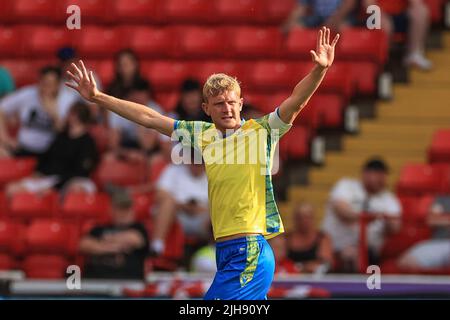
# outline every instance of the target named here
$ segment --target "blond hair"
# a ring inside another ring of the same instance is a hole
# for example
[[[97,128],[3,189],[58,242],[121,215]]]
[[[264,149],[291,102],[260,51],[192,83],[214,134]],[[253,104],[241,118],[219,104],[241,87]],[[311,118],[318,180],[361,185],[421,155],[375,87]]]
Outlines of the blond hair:
[[[241,88],[239,83],[237,79],[222,73],[217,73],[219,74],[214,74],[209,77],[204,85],[203,90],[203,98],[204,102],[207,102],[209,97],[214,97],[223,93],[227,91],[235,91],[240,98],[241,94]]]

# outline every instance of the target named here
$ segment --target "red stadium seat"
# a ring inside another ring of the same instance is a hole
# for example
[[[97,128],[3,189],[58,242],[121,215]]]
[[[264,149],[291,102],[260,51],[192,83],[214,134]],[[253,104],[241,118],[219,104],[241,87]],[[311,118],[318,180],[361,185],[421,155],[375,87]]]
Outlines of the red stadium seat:
[[[53,255],[33,254],[25,258],[22,264],[22,268],[25,273],[27,278],[38,279],[62,279],[66,277],[66,273],[67,267],[71,264],[64,256],[60,255]]]
[[[247,27],[236,28],[230,29],[230,34],[233,33],[233,35],[230,39],[230,51],[238,58],[261,58],[276,57],[280,51],[282,40],[281,34],[278,28],[269,28]]]
[[[0,57],[7,58],[22,56],[24,53],[24,47],[25,41],[23,41],[23,33],[24,28],[20,27],[6,27],[0,26],[0,48],[2,48],[0,51]]]
[[[262,94],[248,93],[244,95],[244,102],[249,102],[252,106],[258,110],[263,114],[268,114],[274,111],[290,94],[290,92],[282,92],[275,94]]]
[[[316,50],[318,33],[318,30],[314,29],[294,28],[289,32],[288,37],[285,43],[285,54],[286,56],[298,59],[311,60],[310,50]]]
[[[263,2],[264,10],[263,23],[271,23],[277,25],[281,25],[285,21],[296,5],[296,0],[279,0],[275,1],[271,0],[261,0],[262,4]]]
[[[32,193],[24,192],[18,193],[13,195],[10,201],[9,208],[9,215],[13,218],[30,219],[46,217],[53,217],[56,213],[58,202],[58,193],[54,191],[51,191],[43,195]]]
[[[379,69],[377,65],[371,62],[366,62],[357,61],[353,62],[346,63],[350,71],[351,75],[354,80],[356,87],[357,92],[362,95],[372,96],[376,93],[377,87],[377,77],[379,73]]]
[[[133,194],[133,211],[135,215],[136,220],[141,221],[141,222],[149,219],[150,217],[150,211],[151,207],[153,204],[153,194],[151,193],[135,193],[137,194]]]
[[[111,6],[111,0],[64,0],[63,4],[63,8],[67,8],[72,5],[77,5],[80,9],[82,17],[82,23],[96,24],[105,23],[110,23],[115,21],[114,11],[108,10],[108,12],[104,12]],[[62,10],[63,20],[66,20],[68,16],[66,9]]]
[[[351,73],[347,64],[334,64],[328,71],[326,76],[318,92],[321,93],[330,93],[339,94],[343,96],[348,101],[354,94],[356,86],[356,81]],[[300,74],[307,74],[311,69],[310,65],[304,65],[302,70]]]
[[[180,49],[178,52],[179,56],[185,58],[211,58],[222,57],[226,51],[227,46],[226,39],[224,36],[223,29],[217,28],[213,28],[193,27],[191,28],[184,28],[179,40],[180,42]]]
[[[309,132],[306,128],[299,126],[293,126],[284,136],[280,141],[280,156],[284,159],[302,159],[306,158],[309,154]]]
[[[432,204],[435,198],[436,197],[428,195],[422,197],[412,196],[400,197],[399,199],[402,206],[402,219],[407,222],[415,222],[421,224],[426,224],[426,218],[429,213]]]
[[[301,76],[296,73],[298,65],[295,63],[272,61],[262,61],[254,64],[251,68],[249,79],[249,85],[253,90],[270,91],[278,91],[281,89],[293,89],[295,85],[300,79]]]
[[[72,37],[72,33],[65,28],[60,28],[45,26],[34,26],[27,29],[27,39],[26,44],[28,55],[35,57],[38,56],[50,57],[53,58],[59,48],[73,45]]]
[[[400,174],[397,186],[397,192],[401,195],[419,195],[430,194],[435,193],[440,191],[441,187],[440,172],[434,168],[430,165],[424,164],[409,164],[404,166]]]
[[[216,73],[224,73],[233,77],[237,77],[240,82],[245,83],[247,82],[249,71],[248,64],[236,62],[231,60],[211,60],[199,64],[195,74],[198,79],[202,82],[206,81],[209,76]]]
[[[114,9],[115,13],[114,14],[118,22],[123,23],[154,23],[163,20],[162,13],[159,9],[162,1],[158,0],[116,0]]]
[[[17,268],[17,262],[13,256],[7,254],[1,253],[0,254],[0,271],[4,271],[13,270]]]
[[[169,92],[167,93],[158,93],[157,95],[157,99],[158,103],[166,112],[170,112],[174,110],[179,100],[180,94],[177,92]]]
[[[318,127],[329,128],[337,128],[343,125],[344,109],[344,103],[342,97],[338,95],[332,94],[323,94],[319,95],[314,95],[309,102],[305,110],[301,112],[299,118],[298,116],[299,122],[298,123],[306,126],[310,126],[312,129],[315,128],[314,123],[318,120]],[[305,116],[304,111],[306,114],[311,113],[316,113],[316,115]]]
[[[14,2],[14,0],[4,0],[1,2],[0,17],[0,21],[2,21],[2,24],[5,23],[15,22],[15,18],[13,14]]]
[[[101,82],[103,86],[105,86],[111,82],[113,80],[114,76],[114,63],[113,61],[109,59],[104,59],[106,60],[88,60],[84,61],[86,66],[88,69],[93,71],[96,77],[99,77]]]
[[[220,20],[226,22],[227,24],[238,23],[249,24],[256,23],[262,20],[263,16],[263,4],[261,0],[237,0],[233,1],[225,0],[214,0],[215,8]]]
[[[95,26],[83,27],[81,34],[78,35],[79,39],[77,45],[79,48],[81,56],[94,57],[108,57],[119,50],[128,46],[126,40],[129,40],[126,38],[124,39],[118,30],[111,28],[103,28]],[[117,40],[122,38],[122,42]]]
[[[175,271],[178,263],[182,258],[184,254],[185,235],[181,226],[176,220],[172,225],[169,231],[165,240],[165,248],[163,254],[159,257],[151,259],[151,262],[153,269],[171,271]],[[153,224],[148,222],[147,227],[149,234],[152,234]]]
[[[101,125],[94,125],[89,129],[89,133],[95,141],[97,149],[100,154],[104,153],[107,150],[109,142],[109,132],[107,128],[105,126]]]
[[[60,1],[46,0],[15,0],[12,12],[15,22],[31,23],[40,22],[44,23],[55,22],[62,18],[61,12],[65,13],[67,11],[62,6]],[[64,15],[66,19],[68,15]]]
[[[121,30],[126,33],[129,42],[129,46],[135,50],[138,55],[142,57],[168,57],[174,50],[176,41],[174,41],[174,33],[172,28],[162,28],[140,27],[128,27]]]
[[[341,59],[353,61],[356,60],[368,61],[376,63],[380,66],[385,64],[388,54],[388,39],[385,33],[380,30],[368,30],[364,28],[349,28],[344,30],[338,48],[338,53]]]
[[[0,160],[0,186],[3,186],[8,183],[28,176],[32,174],[36,165],[36,158],[4,158]]]
[[[135,162],[112,159],[103,158],[97,169],[95,176],[99,183],[103,186],[109,183],[115,185],[123,186],[127,186],[136,185],[145,182],[146,170],[147,170],[145,162]]]
[[[169,166],[169,161],[168,161],[161,156],[157,157],[153,157],[151,161],[150,171],[149,180],[150,182],[155,183],[159,178],[161,174],[167,166],[168,164]]]
[[[104,221],[108,220],[109,216],[110,206],[110,200],[107,194],[99,193],[95,194],[77,193],[70,193],[65,196],[61,209],[62,213],[62,217],[74,219],[82,219],[87,220],[87,219],[99,221]]]
[[[147,66],[143,66],[143,74],[146,78],[150,79],[155,88],[156,91],[173,91],[178,90],[182,82],[189,76],[188,67],[186,63],[175,61],[157,61],[152,63]]]
[[[35,84],[38,78],[38,74],[34,64],[25,60],[4,60],[0,62],[0,66],[1,66],[8,70],[12,77],[15,83],[16,87],[21,87],[25,85]]]
[[[425,0],[425,2],[428,7],[430,12],[431,20],[433,23],[437,24],[441,22],[443,17],[443,12],[444,12],[443,8],[445,1],[443,0]]]
[[[68,256],[73,256],[77,253],[78,239],[78,230],[76,225],[63,223],[56,220],[46,219],[36,219],[28,227],[25,234],[26,248],[27,252],[32,253],[61,254],[65,254]]]
[[[216,19],[216,15],[214,11],[213,1],[207,0],[166,0],[164,3],[163,14],[169,23],[193,23],[197,24],[201,23],[210,22]]]
[[[435,132],[433,136],[431,144],[428,150],[428,158],[429,162],[434,163],[450,163],[450,129],[442,129]]]
[[[0,219],[0,252],[10,254],[15,256],[20,255],[24,252],[25,246],[25,241],[24,243],[25,236],[24,229],[23,225],[17,222],[4,219]]]

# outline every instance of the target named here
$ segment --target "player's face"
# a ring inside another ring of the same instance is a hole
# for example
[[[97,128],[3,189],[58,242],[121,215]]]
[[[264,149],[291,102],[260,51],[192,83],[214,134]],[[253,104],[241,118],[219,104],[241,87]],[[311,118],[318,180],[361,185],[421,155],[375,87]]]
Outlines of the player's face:
[[[243,99],[234,91],[227,91],[217,96],[213,97],[209,97],[207,102],[202,105],[204,109],[206,114],[211,117],[212,120],[216,126],[217,129],[224,131],[227,129],[237,129],[240,125],[241,120],[240,117],[240,113],[243,103]]]

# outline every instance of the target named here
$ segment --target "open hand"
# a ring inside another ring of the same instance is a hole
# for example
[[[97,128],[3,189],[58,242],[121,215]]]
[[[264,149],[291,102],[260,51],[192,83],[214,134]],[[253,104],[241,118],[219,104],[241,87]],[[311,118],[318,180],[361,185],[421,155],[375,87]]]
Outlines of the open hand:
[[[66,82],[65,85],[75,90],[85,99],[91,102],[93,102],[94,97],[99,93],[92,71],[88,73],[82,60],[77,63],[79,64],[72,63],[70,69],[66,72],[73,81],[71,82]]]
[[[317,46],[316,51],[312,50],[310,51],[312,56],[312,60],[319,66],[323,68],[327,68],[331,66],[334,60],[335,51],[335,47],[340,37],[339,33],[336,35],[331,44],[330,43],[330,34],[331,32],[329,28],[323,27],[319,32],[317,42]]]

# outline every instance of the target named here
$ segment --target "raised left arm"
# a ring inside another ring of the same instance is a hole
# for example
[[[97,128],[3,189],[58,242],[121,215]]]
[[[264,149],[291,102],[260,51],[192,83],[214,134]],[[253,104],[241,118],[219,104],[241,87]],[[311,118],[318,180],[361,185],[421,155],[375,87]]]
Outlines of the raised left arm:
[[[316,51],[311,50],[312,60],[316,64],[310,73],[297,84],[292,93],[280,106],[279,111],[280,117],[283,122],[291,124],[300,112],[306,105],[311,97],[320,85],[323,80],[328,69],[332,64],[334,60],[335,47],[339,39],[339,34],[337,34],[330,45],[330,29],[324,27],[319,31]]]

